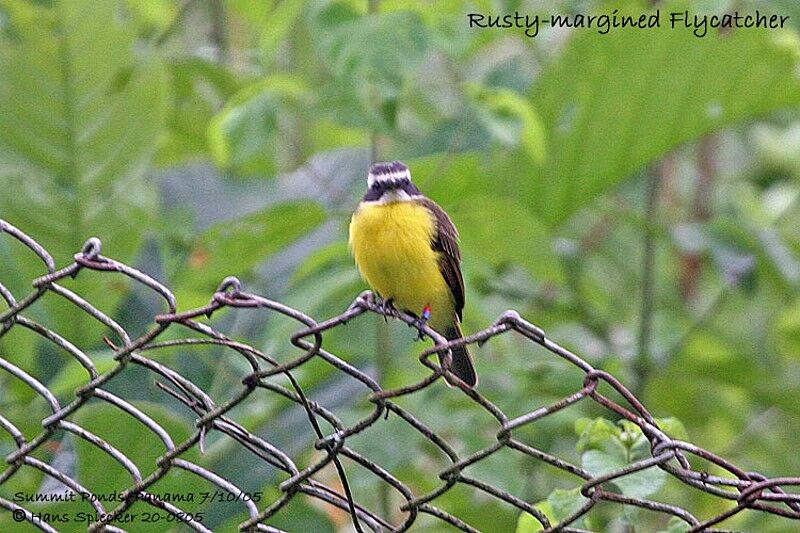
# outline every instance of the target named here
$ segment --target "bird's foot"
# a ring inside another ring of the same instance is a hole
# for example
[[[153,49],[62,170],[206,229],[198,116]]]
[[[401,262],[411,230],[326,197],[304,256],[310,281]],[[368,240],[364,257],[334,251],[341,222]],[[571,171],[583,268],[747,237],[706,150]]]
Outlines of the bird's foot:
[[[430,306],[426,305],[423,310],[422,315],[414,321],[412,325],[419,331],[415,339],[416,340],[424,340],[425,336],[423,329],[427,323],[431,316],[432,310]]]
[[[378,306],[382,314],[383,312],[385,322],[388,322],[388,316],[396,313],[397,311],[393,303],[392,297],[387,299],[381,300]]]

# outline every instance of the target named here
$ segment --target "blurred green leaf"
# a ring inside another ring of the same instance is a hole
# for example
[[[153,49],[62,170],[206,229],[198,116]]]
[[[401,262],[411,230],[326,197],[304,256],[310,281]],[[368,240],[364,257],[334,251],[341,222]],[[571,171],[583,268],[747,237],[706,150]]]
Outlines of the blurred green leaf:
[[[519,517],[515,533],[534,533],[538,531],[542,531],[542,526],[536,518],[527,513],[521,513]],[[547,501],[543,501],[535,506],[549,518],[553,513],[552,508]]]
[[[248,215],[234,221],[225,221],[212,226],[196,238],[188,263],[183,274],[178,277],[177,287],[182,290],[190,289],[208,296],[227,275],[247,276],[259,264],[276,252],[305,235],[326,220],[326,213],[322,207],[311,201],[294,201],[280,204]]]
[[[637,498],[645,498],[659,490],[663,485],[666,479],[666,472],[656,467],[652,467],[625,475],[610,481],[618,486],[624,495]],[[622,456],[614,455],[598,450],[589,450],[582,455],[582,466],[594,476],[606,474],[624,468],[629,464]]]
[[[436,44],[436,50],[453,57],[462,57],[468,53],[473,42],[483,37],[480,32],[474,32],[463,23],[465,10],[463,0],[439,0],[434,4],[422,1],[394,0],[381,0],[380,7],[381,12],[392,12],[397,11],[412,12],[421,18],[430,34],[431,41]],[[493,7],[490,3],[482,0],[470,4],[475,9],[490,11]],[[506,6],[507,10],[514,11],[512,7]]]
[[[134,16],[138,23],[144,28],[147,33],[152,33],[155,31],[160,31],[170,25],[178,13],[178,7],[177,3],[171,0],[150,0],[143,2],[132,0],[126,0],[127,7]]]
[[[684,533],[690,529],[691,529],[691,525],[677,517],[671,517],[667,525],[667,529],[659,532],[660,533]]]
[[[537,219],[521,204],[510,198],[502,198],[475,195],[467,198],[459,204],[453,216],[459,229],[464,250],[469,251],[470,257],[479,257],[492,264],[513,263],[524,265],[540,280],[561,280],[560,263],[553,249],[550,229]]]
[[[760,158],[768,169],[783,173],[792,173],[796,176],[800,175],[800,125],[794,124],[787,128],[780,128],[772,125],[762,124],[753,129],[753,139]],[[785,193],[793,194],[786,189]]]
[[[422,158],[407,160],[414,180],[425,194],[435,200],[449,212],[458,207],[458,201],[471,195],[491,196],[496,187],[495,176],[491,174],[492,168],[477,152],[452,154],[442,153]],[[503,179],[499,176],[498,181]]]
[[[595,476],[621,469],[628,465],[649,457],[649,447],[640,427],[627,420],[621,420],[617,424],[603,418],[589,419],[576,420],[575,429],[580,436],[577,446],[578,451],[582,452],[582,466]],[[625,475],[612,481],[627,496],[644,498],[660,489],[666,478],[666,473],[655,466],[647,469]],[[665,420],[665,425],[679,433],[685,431],[676,419]]]
[[[757,235],[764,253],[774,267],[788,285],[794,287],[800,287],[800,259],[787,244],[778,231],[774,228],[764,228],[757,233]]]
[[[599,39],[595,32],[575,32],[562,57],[547,66],[532,94],[532,100],[541,112],[547,133],[548,147],[543,179],[530,180],[527,189],[532,206],[551,224],[558,224],[595,198],[681,143],[713,130],[756,116],[797,104],[800,100],[800,80],[797,76],[798,60],[797,39],[783,39],[785,32],[735,31],[696,39],[663,23],[661,27],[642,31],[613,31]],[[619,8],[620,14],[641,13],[642,3],[614,2],[603,9]],[[659,3],[662,13],[691,8],[687,2]]]
[[[169,134],[159,148],[158,163],[165,166],[181,163],[187,160],[207,156],[208,148],[207,128],[212,119],[222,107],[245,83],[223,66],[209,60],[191,57],[180,57],[171,61],[168,65],[173,81],[173,107],[168,118]]]
[[[275,0],[225,0],[225,6],[233,13],[241,17],[255,25],[263,24],[269,12],[274,8]]]
[[[294,24],[305,9],[307,4],[305,0],[281,0],[266,17],[266,22],[262,25],[261,30],[260,48],[266,64],[268,63],[275,57],[278,47],[281,42],[291,31]]]
[[[796,299],[793,305],[789,306],[782,311],[777,318],[772,329],[772,334],[777,351],[785,357],[800,358],[800,299]]]
[[[211,120],[208,129],[208,140],[210,149],[217,164],[223,168],[236,170],[245,173],[257,173],[269,175],[275,172],[277,124],[278,111],[292,103],[297,104],[302,100],[307,91],[305,84],[295,77],[276,74],[243,89],[231,98],[222,111]]]
[[[334,78],[327,91],[329,95],[324,101],[350,102],[349,106],[361,107],[360,122],[369,121],[370,125],[389,131],[395,125],[397,100],[400,96],[406,80],[420,64],[429,46],[427,29],[418,15],[406,11],[364,15],[342,2],[333,2],[315,16],[318,38],[315,43],[324,63]],[[355,123],[351,125],[367,125]]]
[[[329,51],[332,61],[332,66],[346,75],[365,76],[365,81],[373,83],[384,97],[398,95],[401,83],[401,75],[408,75],[419,65],[428,47],[428,37],[426,28],[419,17],[407,12],[396,12],[365,17],[352,25],[344,25],[332,33]]]
[[[683,440],[687,440],[689,436],[685,427],[681,421],[674,417],[669,417],[665,418],[660,418],[656,420],[660,428],[667,434],[674,439]]]
[[[135,464],[141,468],[141,473],[145,476],[157,469],[155,462],[166,450],[166,446],[143,424],[134,421],[132,416],[113,405],[104,402],[87,405],[77,412],[74,418],[76,423],[99,436],[118,449],[125,451],[125,455]],[[94,445],[76,436],[76,443],[78,478],[85,486],[92,487],[96,494],[110,494],[118,492],[130,486],[130,477],[125,473],[122,465]],[[163,406],[139,401],[135,406],[157,421],[178,443],[188,437],[190,425]],[[101,468],[100,464],[115,465],[111,468]],[[124,425],[126,432],[117,430]],[[110,475],[111,471],[122,476]]]
[[[580,494],[580,488],[570,489],[571,490],[556,489],[548,496],[547,501],[550,505],[553,511],[553,518],[558,521],[564,520],[575,512],[586,503],[587,499]]]
[[[0,172],[5,187],[0,198],[0,213],[39,239],[61,265],[70,259],[93,234],[104,241],[104,254],[130,263],[139,248],[156,205],[155,192],[144,176],[164,127],[167,104],[167,81],[161,64],[146,54],[132,54],[136,35],[119,21],[114,3],[97,0],[79,0],[53,3],[53,7],[14,21],[17,38],[12,42],[4,42],[4,53],[0,55],[0,151],[3,161]],[[60,332],[74,341],[99,342],[99,325],[64,302],[53,302],[49,309]],[[119,278],[81,276],[72,286],[101,309],[111,311],[127,290]],[[24,272],[28,280],[41,274],[41,268]]]
[[[292,284],[303,283],[310,277],[323,271],[343,265],[352,269],[355,269],[355,264],[346,242],[342,241],[338,241],[315,251],[294,271],[291,282]]]
[[[601,417],[593,419],[581,418],[575,422],[575,429],[580,438],[575,448],[580,452],[590,450],[609,450],[620,445],[621,428],[609,420]]]
[[[536,504],[536,508],[543,512],[553,525],[567,518],[583,506],[587,502],[587,498],[582,496],[579,488],[569,490],[561,489],[555,489],[548,495],[547,499]],[[517,525],[516,533],[532,533],[544,529],[538,521],[532,516],[526,513],[521,513]],[[580,527],[581,519],[577,522],[572,524],[573,527]]]
[[[745,281],[752,277],[752,260],[741,251],[755,255],[758,278],[770,281],[782,290],[795,290],[800,284],[800,255],[792,248],[782,232],[771,224],[757,196],[757,192],[753,186],[748,184],[737,191],[736,200],[743,216],[738,220],[722,219],[716,221],[710,227],[715,252],[719,255],[721,250],[727,250],[720,256],[728,261],[727,269],[733,276],[730,281],[737,281],[737,275]]]
[[[71,364],[64,367],[47,385],[48,389],[57,396],[71,395],[80,387],[88,383],[91,379],[86,369],[77,364]],[[95,352],[88,354],[99,374],[102,374],[112,369],[118,363],[114,359],[114,353],[109,350],[99,352]]]
[[[542,163],[546,155],[546,145],[544,128],[538,115],[530,102],[514,91],[508,89],[490,88],[474,85],[469,85],[466,90],[472,98],[476,106],[479,118],[488,131],[502,144],[513,147],[520,146],[527,155],[536,163]]]

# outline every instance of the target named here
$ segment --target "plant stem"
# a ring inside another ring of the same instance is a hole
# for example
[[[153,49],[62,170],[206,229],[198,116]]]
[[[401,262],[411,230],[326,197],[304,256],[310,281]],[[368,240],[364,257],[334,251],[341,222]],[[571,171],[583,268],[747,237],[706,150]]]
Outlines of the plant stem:
[[[227,63],[228,58],[229,46],[226,25],[226,12],[224,4],[216,0],[210,1],[211,17],[211,40],[216,46],[216,50],[217,60],[221,63]]]
[[[376,371],[378,384],[384,385],[391,361],[390,354],[390,340],[388,323],[379,317],[377,321],[376,338]],[[380,515],[387,519],[392,515],[389,487],[386,483],[378,482],[378,507]],[[379,133],[373,127],[370,137],[370,157],[371,163],[379,161],[381,157],[379,143],[380,145]],[[368,14],[373,15],[378,13],[380,6],[380,0],[368,0]],[[371,87],[371,103],[375,106],[379,105],[378,97],[374,87]]]
[[[653,319],[655,294],[655,231],[660,175],[663,170],[663,166],[657,170],[653,168],[648,172],[645,197],[645,210],[644,214],[645,226],[642,245],[643,247],[640,320],[638,340],[638,355],[635,365],[638,393],[642,390],[652,370],[653,364],[651,349],[652,323]]]
[[[697,173],[695,183],[694,197],[692,201],[690,219],[692,223],[704,225],[708,222],[712,214],[712,200],[716,169],[717,138],[709,134],[699,142],[697,160]],[[681,254],[681,276],[680,280],[681,292],[685,302],[694,303],[697,298],[697,288],[703,267],[703,255],[698,249]]]
[[[164,45],[164,43],[172,37],[175,31],[179,28],[192,1],[190,0],[183,0],[180,4],[175,15],[161,32],[157,34],[153,40],[153,44],[157,47]]]

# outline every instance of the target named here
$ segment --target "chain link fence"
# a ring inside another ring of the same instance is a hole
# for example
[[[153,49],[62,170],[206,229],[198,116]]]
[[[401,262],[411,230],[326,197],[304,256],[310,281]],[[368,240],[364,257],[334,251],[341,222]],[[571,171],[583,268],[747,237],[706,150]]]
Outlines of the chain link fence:
[[[544,332],[511,310],[501,315],[493,325],[462,340],[449,342],[425,325],[422,330],[436,345],[420,354],[420,362],[431,370],[429,376],[418,383],[387,391],[369,375],[324,349],[323,334],[365,313],[389,314],[417,328],[414,317],[383,308],[368,292],[361,294],[345,312],[321,323],[284,304],[244,291],[236,278],[225,278],[206,307],[178,313],[175,295],[157,280],[129,266],[102,255],[99,239],[89,239],[71,264],[59,269],[48,251],[21,230],[0,219],[0,232],[27,248],[41,260],[43,274],[32,282],[33,291],[20,297],[11,293],[0,281],[0,295],[7,304],[0,314],[0,338],[15,328],[29,329],[73,358],[87,373],[86,382],[75,391],[75,399],[65,405],[37,378],[0,355],[0,370],[23,383],[47,402],[52,413],[41,421],[41,433],[29,438],[0,411],[0,426],[17,448],[7,456],[0,472],[0,489],[27,468],[36,469],[89,500],[100,518],[88,526],[88,531],[123,531],[116,522],[138,501],[176,517],[196,531],[211,531],[174,503],[150,496],[153,485],[177,470],[189,472],[231,495],[250,517],[238,526],[241,531],[281,531],[268,523],[300,494],[346,511],[356,531],[407,531],[423,515],[429,515],[462,531],[475,532],[475,528],[437,504],[437,498],[457,486],[466,486],[530,514],[545,531],[584,532],[572,526],[602,501],[631,506],[678,518],[691,531],[725,531],[713,527],[741,512],[763,512],[787,518],[787,528],[800,528],[800,494],[789,492],[800,483],[800,477],[769,478],[756,472],[747,472],[708,450],[665,434],[643,404],[620,381],[547,338]],[[446,374],[450,347],[463,343],[482,343],[496,335],[519,335],[584,372],[582,387],[551,405],[527,406],[528,413],[512,419],[477,390],[460,387],[478,410],[483,410],[497,421],[496,442],[468,456],[461,456],[446,439],[393,399],[430,387]],[[650,457],[599,476],[515,438],[514,431],[581,402],[596,402],[615,416],[637,425],[649,442]],[[553,523],[540,509],[507,491],[468,475],[467,468],[507,448],[562,470],[574,478],[586,502],[559,523]],[[381,419],[391,414],[404,421],[410,431],[417,432],[449,460],[449,467],[436,473],[437,489],[420,495],[385,468],[347,446],[349,437],[380,430]],[[126,277],[162,298],[165,312],[153,317],[150,331],[134,339],[119,323],[59,282],[82,271],[109,272]],[[300,467],[288,453],[255,434],[228,415],[233,408],[249,400],[258,388],[301,406],[317,439],[311,463]],[[259,505],[251,499],[238,497],[243,493],[236,482],[182,457],[189,448],[203,448],[208,432],[221,432],[284,475],[277,500]],[[163,348],[194,345],[226,346],[243,358],[251,370],[226,402],[217,405],[210,395],[173,368],[146,355]],[[133,481],[113,506],[101,500],[69,470],[36,458],[35,453],[57,435],[69,433],[114,459],[129,473]],[[296,320],[298,331],[290,339],[302,354],[282,363],[258,349],[233,339],[198,319],[224,308],[256,308]],[[26,316],[28,308],[47,293],[55,293],[109,328],[115,338],[105,340],[115,353],[113,368],[100,372],[90,356],[61,335]],[[180,442],[143,410],[103,388],[113,377],[134,366],[147,369],[163,392],[196,413],[196,426],[190,437]],[[292,372],[316,357],[363,384],[374,409],[359,421],[346,425],[338,415],[308,397]],[[125,452],[69,418],[92,400],[105,402],[139,421],[165,449],[154,465],[136,465]],[[720,499],[719,514],[699,518],[680,505],[627,496],[609,486],[617,479],[657,467],[687,486]],[[353,498],[342,459],[369,471],[403,498],[399,523],[366,508]],[[58,529],[41,518],[41,510],[27,508],[12,499],[0,497],[0,507],[14,514],[15,521],[26,521],[47,532]],[[191,337],[163,340],[163,332],[180,325],[193,332]],[[316,474],[331,464],[338,473],[338,483],[322,482]],[[693,465],[699,462],[714,465],[729,475],[714,475]],[[285,376],[287,387],[275,383],[270,376]],[[602,385],[615,393],[610,395],[599,392]],[[434,355],[442,357],[443,365],[436,364]]]

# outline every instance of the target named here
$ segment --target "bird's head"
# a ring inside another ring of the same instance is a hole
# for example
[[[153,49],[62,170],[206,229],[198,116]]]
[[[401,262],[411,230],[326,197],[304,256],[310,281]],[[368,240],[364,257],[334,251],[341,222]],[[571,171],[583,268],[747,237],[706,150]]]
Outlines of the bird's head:
[[[421,193],[411,180],[411,175],[407,166],[399,161],[374,163],[370,168],[367,179],[368,183],[368,189],[363,200],[368,202],[387,203],[410,200],[415,197],[420,197]]]

